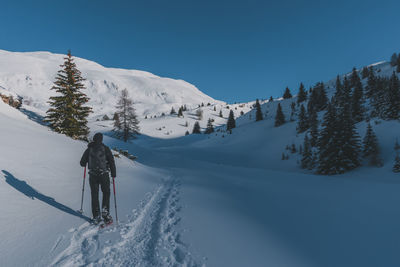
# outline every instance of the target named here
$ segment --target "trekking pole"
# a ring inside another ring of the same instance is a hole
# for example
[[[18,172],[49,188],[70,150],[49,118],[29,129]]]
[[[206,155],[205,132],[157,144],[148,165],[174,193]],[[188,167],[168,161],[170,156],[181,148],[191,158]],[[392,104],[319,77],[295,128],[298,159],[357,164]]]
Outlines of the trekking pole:
[[[84,192],[85,184],[86,170],[86,166],[85,164],[84,171],[83,181],[82,192],[81,205],[81,209],[79,211],[82,215],[83,213],[83,204]]]
[[[118,225],[117,207],[116,197],[115,182],[115,177],[113,177],[113,187],[114,197],[115,211],[116,219]]]

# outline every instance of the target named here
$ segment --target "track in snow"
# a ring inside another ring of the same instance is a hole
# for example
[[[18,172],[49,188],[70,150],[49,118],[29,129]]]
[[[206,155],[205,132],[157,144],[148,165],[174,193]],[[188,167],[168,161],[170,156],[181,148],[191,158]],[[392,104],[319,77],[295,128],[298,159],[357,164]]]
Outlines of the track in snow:
[[[52,263],[53,266],[80,266],[84,265],[99,266],[196,266],[203,265],[196,262],[188,250],[188,246],[181,241],[180,234],[177,230],[176,227],[180,220],[179,213],[181,207],[179,204],[179,194],[180,182],[176,179],[169,178],[152,193],[148,193],[145,199],[141,203],[139,208],[133,211],[133,214],[127,223],[120,223],[119,226],[114,226],[99,230],[98,226],[93,226],[88,223],[83,224],[77,229],[72,229],[73,232],[69,246],[56,257]]]

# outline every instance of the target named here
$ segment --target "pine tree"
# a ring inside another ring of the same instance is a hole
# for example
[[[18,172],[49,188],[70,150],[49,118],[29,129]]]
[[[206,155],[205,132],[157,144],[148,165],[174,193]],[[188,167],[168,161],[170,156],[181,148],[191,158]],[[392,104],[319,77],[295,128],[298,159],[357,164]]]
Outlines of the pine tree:
[[[399,73],[400,73],[400,54],[397,59],[397,65],[396,72]]]
[[[189,131],[186,131],[185,133],[185,137],[186,136],[190,134]]]
[[[258,99],[257,99],[255,104],[256,110],[256,121],[258,121],[263,120],[263,116],[261,108],[261,106]]]
[[[194,124],[194,126],[192,132],[194,134],[201,134],[201,129],[198,121],[197,120]]]
[[[176,112],[174,108],[175,107],[172,107],[170,113],[171,115],[176,114]]]
[[[219,117],[223,118],[221,117],[223,117],[222,108],[219,113]]]
[[[377,80],[374,71],[372,67],[371,66],[368,72],[368,77],[366,89],[366,95],[368,98],[372,98],[376,91],[377,90],[376,86]]]
[[[311,148],[307,134],[306,133],[304,140],[302,156],[301,161],[301,168],[311,170],[313,167],[312,160],[313,162],[313,157]]]
[[[343,87],[336,93],[333,103],[329,104],[329,108],[324,117],[323,126],[318,143],[319,153],[319,162],[318,173],[325,174],[336,174],[351,170],[359,166],[360,162],[359,156],[360,152],[360,144],[359,137],[356,131],[355,124],[351,114],[350,87],[349,82],[345,77]]]
[[[364,79],[368,77],[369,76],[369,72],[367,67],[364,67],[361,72],[361,78]]]
[[[275,120],[275,127],[278,127],[284,124],[285,122],[285,117],[282,110],[280,103],[278,103],[278,104]]]
[[[316,147],[318,143],[319,133],[318,124],[319,124],[317,112],[313,109],[308,111],[308,119],[309,119],[308,123],[310,130],[310,144],[312,147]]]
[[[384,111],[385,109],[385,95],[387,91],[387,90],[383,89],[387,87],[387,83],[386,79],[379,78],[375,76],[374,72],[372,67],[370,67],[369,74],[367,82],[366,91],[366,95],[370,100],[370,104],[372,107],[370,116],[373,117],[381,117],[381,118],[385,117]]]
[[[210,134],[214,132],[214,128],[212,123],[212,119],[210,117],[208,120],[207,127],[204,133],[206,134]]]
[[[326,112],[323,119],[321,133],[318,142],[318,167],[317,172],[321,174],[334,174],[339,173],[337,166],[337,159],[339,152],[337,141],[337,137],[336,130],[337,126],[336,115],[336,109],[333,104],[329,104]]]
[[[183,117],[183,109],[181,106],[178,111],[178,117]]]
[[[231,131],[232,129],[236,127],[236,124],[233,111],[231,109],[230,111],[227,123],[227,131]]]
[[[115,137],[121,138],[126,142],[131,138],[132,138],[137,134],[139,134],[139,123],[132,100],[129,98],[129,94],[127,89],[123,89],[121,93],[120,97],[117,103],[116,108],[117,109],[116,113],[118,116],[118,120],[114,120],[114,127],[113,131]]]
[[[114,120],[118,120],[119,119],[117,111],[116,113],[115,111],[112,119]]]
[[[303,83],[300,83],[299,92],[297,97],[298,97],[297,99],[297,103],[299,103],[303,102],[307,100],[307,92],[305,90]]]
[[[325,89],[323,83],[320,82],[315,85],[313,89],[310,89],[310,95],[308,104],[307,108],[310,110],[311,109],[315,109],[317,113],[318,112],[323,110],[327,107],[328,100]]]
[[[333,99],[333,103],[336,107],[338,113],[344,113],[342,112],[345,106],[348,106],[349,111],[351,112],[351,94],[350,81],[346,78],[348,77],[344,77],[344,79],[343,84],[340,83],[340,79],[338,78],[337,82],[336,91]]]
[[[360,80],[357,69],[354,67],[353,67],[351,76],[350,77],[350,85],[353,89],[355,87],[356,83]]]
[[[400,172],[400,158],[398,153],[396,153],[395,162],[392,170],[394,170],[392,171],[396,173]]]
[[[382,162],[379,156],[380,150],[379,152],[379,147],[377,138],[374,132],[370,123],[368,123],[367,130],[366,134],[363,141],[363,157],[369,159],[369,165],[376,166],[382,166]]]
[[[339,170],[346,171],[354,169],[360,165],[360,154],[361,150],[360,137],[356,131],[355,122],[352,117],[351,110],[351,90],[349,86],[349,82],[345,77],[343,88],[344,93],[343,98],[347,99],[337,111],[337,121],[338,129],[337,127],[338,141],[339,139],[338,145],[341,150],[338,158],[338,162]]]
[[[365,110],[363,105],[364,103],[364,97],[363,88],[360,77],[359,76],[357,72],[354,67],[353,72],[351,78],[351,82],[353,89],[354,87],[353,92],[351,96],[352,98],[352,115],[355,122],[359,122],[363,120]]]
[[[289,88],[287,86],[283,95],[284,100],[285,99],[289,99],[292,98],[292,95]]]
[[[54,131],[61,133],[76,139],[87,140],[89,129],[87,125],[87,117],[92,111],[92,109],[84,105],[90,100],[82,91],[86,88],[83,84],[84,78],[82,78],[81,73],[77,68],[70,51],[64,59],[64,63],[60,65],[61,69],[58,71],[54,85],[51,89],[56,91],[59,95],[55,96],[51,96],[49,102],[50,108],[47,110],[45,120]]]
[[[291,153],[293,154],[297,152],[297,150],[295,144],[292,144],[290,150]]]
[[[394,53],[391,57],[390,62],[391,66],[395,66],[397,65],[398,57],[396,53]]]
[[[394,71],[391,77],[386,98],[388,100],[384,101],[388,104],[386,104],[385,116],[386,118],[394,120],[399,119],[400,111],[400,87],[399,80],[396,75]]]
[[[303,104],[301,104],[300,109],[300,110],[297,127],[297,133],[301,133],[305,131],[309,128],[308,118],[306,112],[306,111]]]
[[[269,102],[273,102],[274,101],[272,96],[270,96]]]
[[[394,150],[397,152],[400,150],[400,146],[398,142],[398,140],[396,137],[396,141],[394,146]]]
[[[296,106],[295,102],[292,102],[291,104],[291,108],[290,121],[294,121],[295,120],[296,110]]]

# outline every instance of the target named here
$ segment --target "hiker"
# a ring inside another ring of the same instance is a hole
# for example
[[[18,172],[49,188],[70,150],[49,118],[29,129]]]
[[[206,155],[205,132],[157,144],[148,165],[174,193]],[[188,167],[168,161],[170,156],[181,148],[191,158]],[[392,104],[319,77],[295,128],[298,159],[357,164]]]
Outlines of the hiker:
[[[110,182],[109,171],[111,171],[111,175],[114,179],[116,176],[116,170],[114,158],[110,149],[110,148],[103,144],[103,135],[100,133],[96,133],[93,138],[93,142],[89,143],[81,159],[80,164],[84,168],[88,163],[89,175],[89,180],[91,191],[91,200],[93,219],[93,223],[97,224],[101,222],[102,218],[106,224],[112,224],[112,218],[109,213],[110,209]],[[101,215],[100,213],[99,200],[98,198],[99,190],[100,185],[103,194]]]

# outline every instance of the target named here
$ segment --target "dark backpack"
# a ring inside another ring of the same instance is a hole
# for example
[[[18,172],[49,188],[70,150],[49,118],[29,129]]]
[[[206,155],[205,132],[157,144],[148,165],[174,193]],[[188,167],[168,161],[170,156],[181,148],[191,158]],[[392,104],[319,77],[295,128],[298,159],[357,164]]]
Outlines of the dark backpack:
[[[107,162],[106,153],[104,145],[97,145],[89,148],[89,170],[93,173],[101,174],[108,171],[108,167]]]

